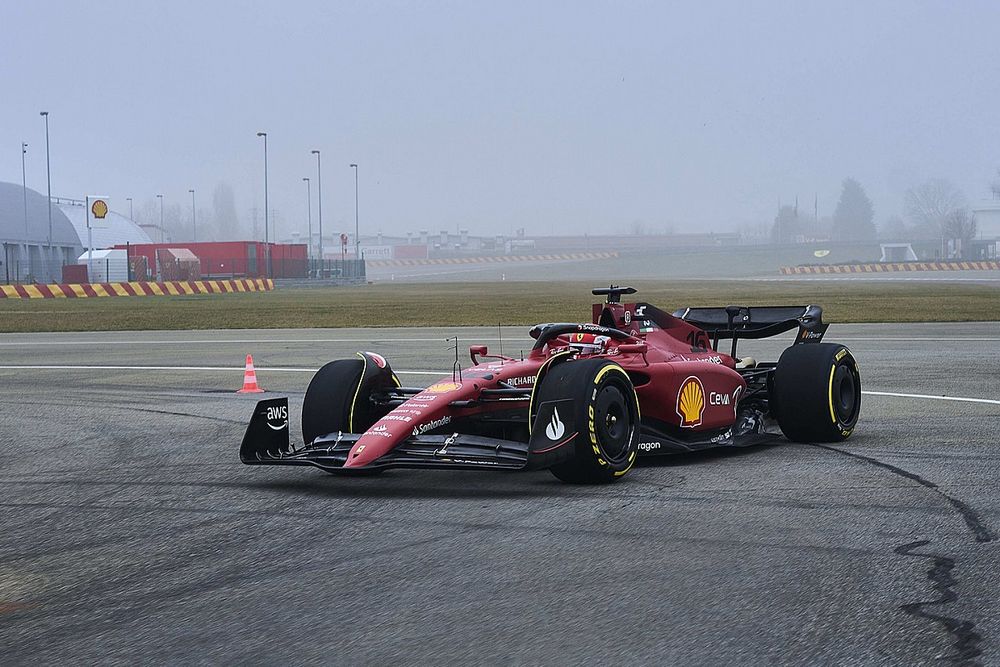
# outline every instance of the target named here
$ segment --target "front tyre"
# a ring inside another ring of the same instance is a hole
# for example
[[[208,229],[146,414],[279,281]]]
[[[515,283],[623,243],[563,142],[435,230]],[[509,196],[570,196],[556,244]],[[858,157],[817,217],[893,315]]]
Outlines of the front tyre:
[[[547,402],[572,400],[574,406],[572,423],[565,424],[566,433],[577,433],[567,446],[572,448],[572,458],[549,468],[563,482],[583,484],[609,483],[617,480],[630,470],[636,459],[638,444],[639,412],[638,400],[629,376],[619,365],[605,359],[568,360],[555,366],[544,377],[533,402],[534,407]],[[532,428],[548,428],[552,425],[537,420]]]
[[[302,420],[303,441],[310,444],[316,437],[338,432],[353,433],[363,433],[388,412],[388,408],[375,404],[372,399],[373,393],[397,383],[390,369],[372,365],[372,356],[366,353],[359,359],[348,359],[329,362],[319,369],[313,377],[306,391],[303,403]]]
[[[847,439],[853,432],[859,418],[861,406],[861,380],[857,363],[849,349],[839,344],[818,343],[793,345],[782,353],[775,371],[772,391],[776,416],[781,429],[787,438],[796,442],[838,442]]]

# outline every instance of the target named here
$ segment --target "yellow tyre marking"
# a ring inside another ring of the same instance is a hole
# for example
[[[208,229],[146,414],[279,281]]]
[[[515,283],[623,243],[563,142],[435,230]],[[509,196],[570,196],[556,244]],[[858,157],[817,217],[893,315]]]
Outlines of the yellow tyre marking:
[[[99,297],[105,297],[110,296],[100,283],[93,283],[92,287],[95,293]]]
[[[71,284],[69,286],[78,298],[83,298],[87,296],[81,284]]]
[[[35,285],[30,284],[26,284],[22,286],[30,298],[44,298],[43,294],[40,291]]]
[[[628,377],[624,370],[619,366],[617,364],[611,363],[600,370],[595,377],[594,382],[595,385],[599,384],[600,380],[607,372],[612,371],[620,371],[624,376]]]
[[[354,433],[353,424],[354,409],[359,395],[361,383],[362,384],[367,366],[367,357],[360,353],[355,353],[362,359],[363,363],[362,373],[360,375],[354,397],[351,404],[349,412],[349,421],[348,425],[350,433]]]
[[[110,286],[117,296],[129,296],[129,294],[121,283],[111,283]]]
[[[835,415],[833,400],[832,389],[833,384],[834,374],[836,370],[836,363],[831,368],[828,391],[830,413],[832,422],[836,425],[839,423]]]

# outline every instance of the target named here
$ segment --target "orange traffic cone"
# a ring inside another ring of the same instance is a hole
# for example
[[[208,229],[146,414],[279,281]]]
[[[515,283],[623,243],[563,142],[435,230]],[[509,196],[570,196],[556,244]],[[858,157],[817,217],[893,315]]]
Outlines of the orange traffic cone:
[[[252,357],[249,353],[246,358],[243,388],[236,393],[262,393],[265,391],[258,386],[255,370]]]

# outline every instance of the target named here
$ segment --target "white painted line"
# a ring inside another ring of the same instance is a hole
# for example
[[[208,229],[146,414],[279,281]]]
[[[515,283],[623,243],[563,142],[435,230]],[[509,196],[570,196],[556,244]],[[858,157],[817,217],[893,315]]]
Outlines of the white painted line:
[[[179,345],[234,344],[254,345],[298,343],[353,343],[370,345],[376,343],[447,342],[445,337],[425,338],[383,338],[372,336],[365,338],[308,338],[286,339],[212,339],[200,340],[180,339],[158,340],[73,340],[51,341],[1,341],[0,347],[74,346],[79,345]],[[476,336],[474,340],[497,341],[498,337]]]
[[[124,370],[175,371],[205,371],[214,372],[223,371],[242,372],[246,369],[242,366],[234,367],[202,366],[135,366],[113,365],[0,365],[0,370]],[[263,367],[254,365],[257,372],[289,372],[314,373],[319,369],[311,368],[281,367]],[[447,374],[446,372],[436,371],[394,371],[395,373],[405,375],[431,375],[438,376]]]
[[[949,401],[1000,405],[1000,400],[979,398],[961,397],[957,397],[942,395],[930,395],[906,393],[888,392],[863,390],[862,394],[869,395],[908,398]]]
[[[244,367],[194,366],[136,366],[114,365],[0,365],[0,370],[124,370],[175,371],[244,372]],[[1000,405],[1000,400],[983,398],[951,396],[864,390],[863,395],[974,403],[981,404]],[[313,373],[318,369],[295,367],[265,367],[257,366],[256,371],[263,372]],[[448,375],[448,371],[422,370],[393,371],[399,375],[438,376]]]
[[[857,337],[847,336],[843,337],[834,335],[830,337],[832,341],[862,341],[891,342],[895,341],[902,342],[940,342],[957,341],[957,340],[969,342],[996,342],[1000,341],[1000,337],[962,337],[958,336],[940,337],[888,337],[884,336],[878,337]]]
[[[0,341],[0,347],[19,347],[30,348],[44,346],[65,346],[154,345],[258,345],[300,343],[352,343],[371,346],[372,344],[397,343],[447,342],[445,338],[380,338],[376,336],[362,339],[344,338],[252,339],[216,339],[130,340],[74,340],[52,341]],[[977,342],[1000,342],[1000,337],[928,336],[921,337],[875,336],[838,336],[831,334],[830,339],[838,341],[899,342],[950,342],[954,341]],[[496,336],[480,336],[471,334],[470,341],[499,341]],[[520,342],[534,343],[527,338]],[[518,342],[515,334],[513,340]],[[784,339],[776,339],[779,343]],[[505,337],[508,342],[512,339]]]

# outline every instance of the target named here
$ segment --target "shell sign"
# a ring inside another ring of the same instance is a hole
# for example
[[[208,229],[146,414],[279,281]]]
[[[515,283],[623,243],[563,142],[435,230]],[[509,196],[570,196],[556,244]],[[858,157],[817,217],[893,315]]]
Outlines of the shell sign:
[[[93,228],[107,228],[109,222],[108,215],[110,212],[109,201],[106,196],[100,196],[88,195],[86,198],[86,220],[88,229]],[[91,242],[88,238],[88,248]]]
[[[702,424],[702,419],[706,403],[704,387],[700,379],[694,376],[688,376],[681,385],[678,393],[676,411],[681,420],[680,427],[685,428],[693,428]]]
[[[109,209],[106,201],[102,199],[96,199],[92,201],[90,208],[91,213],[95,219],[104,219],[107,215]]]

